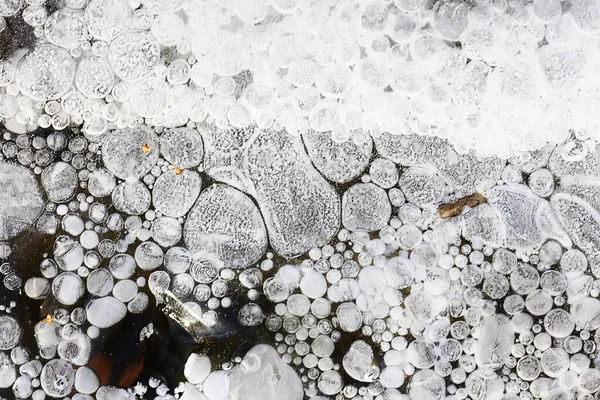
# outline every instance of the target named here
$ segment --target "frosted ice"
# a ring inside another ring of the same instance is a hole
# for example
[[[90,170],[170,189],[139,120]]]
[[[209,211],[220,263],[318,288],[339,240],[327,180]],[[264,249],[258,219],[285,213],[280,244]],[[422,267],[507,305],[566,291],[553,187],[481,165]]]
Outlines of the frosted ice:
[[[257,262],[266,250],[267,241],[266,228],[258,209],[249,197],[237,190],[226,185],[215,184],[201,194],[188,217],[184,229],[184,239],[189,250],[193,253],[201,251],[215,255],[231,267],[245,267]]]
[[[267,345],[257,345],[248,351],[240,364],[232,370],[230,378],[229,396],[232,398],[263,399],[274,400],[281,397],[292,400],[301,400],[303,397],[303,391],[302,384],[298,376],[291,367],[284,363],[275,349]]]
[[[347,229],[373,231],[383,228],[387,223],[391,214],[391,206],[385,191],[381,188],[373,184],[355,184],[346,191],[342,198],[342,223]]]
[[[113,326],[124,318],[127,312],[127,309],[123,303],[115,298],[110,296],[105,297],[93,300],[86,306],[86,312],[88,321],[92,324],[100,328],[107,328]]]
[[[0,193],[0,240],[5,240],[10,239],[20,234],[31,226],[42,211],[44,203],[42,199],[38,183],[33,175],[28,169],[24,167],[3,162],[0,162],[0,185],[3,189]]]

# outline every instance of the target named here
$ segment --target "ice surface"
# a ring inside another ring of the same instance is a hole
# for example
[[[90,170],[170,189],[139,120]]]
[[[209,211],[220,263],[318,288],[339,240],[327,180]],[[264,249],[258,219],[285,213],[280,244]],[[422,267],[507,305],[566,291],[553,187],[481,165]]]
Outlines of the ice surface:
[[[201,251],[209,253],[218,257],[230,267],[246,267],[256,262],[265,253],[267,242],[266,228],[258,209],[252,200],[242,192],[223,184],[215,184],[203,192],[194,206],[187,219],[184,229],[184,239],[189,250],[193,253]]]
[[[303,397],[303,391],[300,379],[290,366],[284,363],[275,349],[267,345],[257,345],[248,351],[239,365],[231,371],[230,379],[229,394],[230,398],[238,398],[274,400],[280,398],[284,398],[292,400],[301,400]]]

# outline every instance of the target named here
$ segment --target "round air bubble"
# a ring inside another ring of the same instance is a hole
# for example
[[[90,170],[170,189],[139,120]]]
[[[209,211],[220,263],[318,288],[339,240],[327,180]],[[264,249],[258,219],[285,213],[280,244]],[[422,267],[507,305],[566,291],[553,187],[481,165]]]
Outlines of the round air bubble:
[[[140,215],[146,212],[150,208],[151,202],[151,195],[149,190],[142,182],[136,181],[125,181],[116,187],[112,194],[112,199],[114,207],[118,210],[126,213],[130,215]]]
[[[110,94],[115,84],[115,78],[110,64],[105,60],[99,57],[91,56],[80,61],[78,65],[75,77],[75,85],[79,91],[87,97],[93,99],[98,99],[103,98]]]
[[[87,29],[83,12],[69,8],[63,8],[56,11],[49,16],[44,26],[46,37],[50,43],[64,48],[71,49],[80,47],[87,40]]]
[[[372,295],[376,295],[381,293],[384,289],[386,285],[386,277],[382,269],[373,265],[362,268],[358,276],[358,281],[359,285],[363,292]]]
[[[122,302],[126,303],[130,301],[134,298],[138,291],[138,286],[134,281],[130,280],[122,280],[117,282],[113,288],[112,293],[115,298]]]
[[[78,186],[78,181],[77,172],[73,166],[64,162],[57,162],[45,168],[41,175],[41,182],[50,200],[56,203],[64,202],[71,199],[74,195]]]
[[[202,162],[204,155],[204,151],[202,139],[200,134],[197,130],[189,128],[177,128],[168,131],[160,136],[160,149],[162,154],[165,159],[179,168],[183,169],[195,167]]]
[[[102,158],[107,169],[114,173],[118,178],[125,179],[133,177],[140,178],[150,171],[157,161],[159,156],[158,139],[155,133],[149,128],[145,126],[140,126],[133,129],[126,129],[116,130],[108,134],[102,146]]]
[[[560,309],[554,309],[548,312],[544,318],[544,326],[548,334],[555,338],[564,338],[570,335],[573,331],[575,327],[575,324],[572,317],[567,311]]]
[[[354,332],[360,329],[362,325],[362,314],[360,310],[354,303],[348,302],[344,302],[337,307],[336,314],[340,327],[343,331],[348,332]]]
[[[100,198],[110,195],[116,186],[116,180],[114,175],[109,171],[105,169],[97,169],[91,173],[88,179],[88,190],[92,196]]]
[[[177,219],[169,217],[162,217],[153,221],[152,224],[151,231],[153,240],[161,246],[166,248],[175,245],[180,241],[182,234],[182,229],[181,225]]]
[[[116,75],[122,80],[126,82],[132,82],[137,81],[152,74],[157,65],[160,58],[160,47],[154,38],[150,33],[143,31],[129,31],[118,36],[110,45],[108,56],[108,60]]]
[[[53,253],[56,263],[60,269],[67,271],[75,271],[82,265],[84,258],[84,250],[82,246],[67,236],[61,236],[57,238],[53,247]]]
[[[9,316],[4,315],[0,317],[0,350],[10,350],[16,346],[17,346],[21,339],[22,335],[22,330],[18,322],[13,318]]]
[[[551,296],[546,292],[538,289],[528,294],[525,301],[525,305],[527,309],[532,315],[537,316],[543,316],[552,309],[553,304],[553,300]]]
[[[554,270],[548,270],[543,273],[540,280],[540,284],[541,288],[545,290],[549,294],[553,296],[559,295],[565,291],[567,286],[567,280],[565,276],[561,272]]]
[[[171,282],[171,290],[175,296],[181,298],[185,297],[191,293],[194,287],[195,282],[191,275],[184,273],[180,273],[173,278]]]
[[[2,0],[0,3],[0,17],[9,17],[14,15],[22,8],[24,3],[23,0]]]
[[[541,197],[548,197],[553,193],[554,189],[554,177],[550,171],[546,169],[538,169],[530,174],[528,182],[529,186],[533,193]]]
[[[407,250],[411,250],[419,246],[422,242],[422,234],[421,230],[414,225],[404,225],[396,231],[396,239],[401,248]]]
[[[357,230],[376,231],[386,226],[391,214],[391,205],[385,191],[381,188],[373,184],[368,183],[366,184],[356,184],[348,189],[344,194],[342,200],[342,218],[343,226],[350,230]]]
[[[26,281],[24,288],[25,292],[27,296],[35,300],[43,299],[47,297],[50,293],[50,286],[49,282],[46,278],[38,277],[32,277]]]
[[[287,307],[288,311],[294,315],[301,317],[305,315],[309,312],[311,304],[309,298],[302,294],[292,294],[287,300]]]
[[[179,274],[188,270],[192,261],[192,256],[188,250],[182,247],[172,247],[166,252],[164,261],[165,265],[165,269],[169,272],[173,274]]]
[[[113,277],[109,271],[103,268],[92,270],[86,280],[86,284],[88,292],[94,296],[103,297],[111,293],[114,283]]]
[[[404,371],[398,366],[386,366],[382,371],[379,377],[380,383],[386,388],[398,388],[402,386],[404,382]]]
[[[229,33],[221,35],[214,45],[214,46],[209,56],[211,58],[213,69],[213,73],[223,76],[233,76],[238,74],[247,67],[248,54],[246,50],[246,46],[243,42],[241,36]],[[274,43],[270,46],[273,47]]]
[[[192,353],[188,358],[184,367],[184,375],[189,382],[193,384],[201,384],[207,378],[211,371],[211,363],[209,358],[205,356],[200,355],[196,353]]]
[[[163,259],[163,252],[161,248],[156,244],[152,242],[142,242],[137,248],[135,252],[135,260],[140,268],[147,271],[151,271],[157,268],[162,265]]]
[[[75,374],[75,383],[74,381],[75,388],[79,393],[88,394],[95,393],[99,386],[99,379],[93,369],[83,366],[78,368]]]
[[[539,261],[544,264],[549,266],[558,263],[561,258],[563,253],[563,249],[560,243],[554,240],[550,240],[543,244],[539,251]]]
[[[322,393],[326,395],[331,396],[335,395],[339,393],[343,386],[343,381],[341,376],[338,371],[333,370],[329,370],[322,373],[319,378],[317,386]]]
[[[244,326],[259,326],[262,322],[264,318],[264,315],[261,307],[254,303],[248,303],[241,308],[238,314],[238,319],[240,323]]]
[[[565,252],[561,258],[560,263],[561,270],[566,274],[573,272],[578,273],[586,271],[588,266],[588,261],[585,255],[582,251],[575,249],[570,249]]]
[[[199,173],[185,169],[181,174],[174,171],[170,171],[161,175],[154,184],[152,192],[152,199],[156,210],[164,215],[171,217],[180,217],[186,214],[194,204],[200,193],[202,182]]]
[[[541,360],[541,368],[543,373],[553,378],[557,378],[569,369],[569,357],[568,353],[564,350],[559,348],[550,348],[545,351],[542,355]]]
[[[517,268],[518,262],[517,256],[512,252],[508,250],[504,249],[499,249],[494,253],[493,258],[492,265],[495,270],[500,273],[506,275],[511,273]]]
[[[300,284],[300,289],[304,295],[312,299],[317,299],[325,295],[327,291],[327,283],[325,277],[320,273],[313,270],[309,270],[301,279]]]
[[[430,204],[435,204],[439,202],[445,193],[445,183],[440,176],[429,170],[418,167],[410,167],[400,176],[398,185],[402,190],[408,202],[412,203],[419,206]]]
[[[521,264],[511,273],[510,278],[510,283],[513,290],[518,294],[522,295],[529,294],[538,287],[540,279],[539,272],[533,267],[527,264]]]
[[[516,368],[517,375],[522,379],[526,381],[532,381],[536,379],[539,375],[541,371],[541,365],[540,360],[536,357],[529,355],[519,358]]]
[[[75,372],[71,364],[63,360],[59,360],[55,359],[50,361],[44,365],[40,377],[41,387],[48,396],[56,398],[64,398],[71,393],[75,382]]]
[[[21,92],[32,99],[38,101],[45,101],[59,98],[68,92],[72,85],[72,79],[74,75],[76,67],[76,62],[67,50],[51,44],[39,44],[22,58],[18,66],[17,79]]]
[[[120,33],[129,28],[132,14],[131,8],[125,0],[91,0],[88,4],[85,11],[85,18],[89,33],[97,39],[108,43]]]
[[[597,392],[600,387],[600,372],[596,368],[592,368],[586,370],[579,375],[579,386],[584,392],[589,393],[593,393]]]
[[[96,248],[99,243],[99,237],[97,233],[95,231],[91,230],[86,230],[81,234],[80,238],[80,242],[83,248],[88,249],[92,249]]]
[[[155,271],[151,273],[148,282],[148,286],[151,292],[155,295],[159,295],[163,294],[165,290],[169,288],[171,280],[169,274],[164,271]]]
[[[395,257],[388,260],[385,265],[383,271],[389,285],[397,289],[404,289],[410,286],[414,279],[415,271],[415,267],[411,261],[402,257]]]
[[[325,318],[329,316],[331,312],[331,302],[327,299],[323,298],[315,299],[311,305],[311,311],[314,316],[321,319]]]
[[[87,318],[90,323],[102,329],[110,327],[121,321],[126,316],[127,310],[126,306],[122,302],[111,296],[93,300],[87,305],[86,310]]]
[[[85,288],[82,279],[76,274],[69,272],[64,272],[56,277],[53,281],[52,286],[52,292],[55,298],[61,303],[65,305],[73,305],[85,294]]]
[[[213,258],[203,257],[194,257],[189,271],[191,275],[196,282],[203,283],[210,283],[214,281],[219,275],[219,270],[223,267],[220,261]]]
[[[136,264],[134,259],[131,255],[127,254],[118,254],[110,259],[108,268],[114,277],[118,279],[127,279],[131,277],[134,273]]]
[[[391,188],[397,183],[399,175],[398,170],[396,166],[393,162],[386,159],[381,159],[381,158],[373,161],[370,166],[369,173],[372,182],[385,189]]]
[[[335,349],[335,344],[329,336],[321,334],[314,339],[311,345],[311,349],[314,354],[318,357],[322,358],[323,357],[328,357],[332,355]]]
[[[323,69],[317,76],[316,85],[323,96],[338,99],[344,97],[350,88],[351,84],[352,71],[348,66],[336,64],[333,64]]]
[[[73,236],[78,236],[84,231],[85,227],[84,222],[78,215],[74,214],[68,214],[62,218],[61,225],[63,230]]]
[[[32,391],[32,386],[30,378],[26,376],[21,376],[16,379],[12,387],[15,397],[22,399],[30,398]]]
[[[146,293],[140,292],[135,295],[135,297],[128,303],[127,308],[129,312],[134,314],[138,314],[144,311],[148,307],[149,301],[149,297]]]

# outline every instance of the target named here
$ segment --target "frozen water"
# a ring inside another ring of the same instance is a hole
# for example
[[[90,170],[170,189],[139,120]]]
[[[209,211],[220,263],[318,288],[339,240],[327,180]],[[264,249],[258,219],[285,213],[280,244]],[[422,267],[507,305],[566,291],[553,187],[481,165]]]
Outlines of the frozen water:
[[[363,382],[371,382],[374,378],[374,372],[372,364],[373,362],[373,350],[367,343],[361,340],[353,342],[348,351],[343,357],[342,364],[345,371],[349,376],[358,381]]]
[[[67,305],[74,305],[84,295],[85,291],[84,283],[78,275],[70,272],[64,272],[56,277],[53,281],[52,286],[52,292],[55,298],[61,303]]]
[[[128,82],[137,81],[151,74],[158,64],[160,53],[160,46],[150,33],[142,31],[131,31],[122,34],[116,38],[111,42],[108,54],[108,60],[116,75],[124,81]]]
[[[20,234],[30,227],[42,211],[44,203],[42,199],[38,183],[32,173],[27,169],[21,166],[0,162],[0,185],[3,189],[0,193],[0,240],[5,240],[10,239]]]
[[[266,250],[267,240],[265,225],[257,208],[250,198],[238,190],[222,184],[215,184],[201,194],[187,219],[184,229],[184,238],[187,248],[193,253],[201,251],[209,253],[218,257],[230,267],[245,267],[257,262]]]
[[[17,321],[13,318],[9,316],[3,315],[0,318],[0,350],[10,350],[16,346],[20,341],[23,333],[21,327]]]
[[[22,58],[18,65],[17,80],[21,91],[33,99],[40,101],[55,99],[59,98],[68,92],[72,85],[72,79],[74,75],[76,66],[76,62],[67,50],[51,44],[39,44]]]
[[[114,74],[110,65],[105,59],[94,56],[90,56],[80,61],[77,67],[75,78],[75,85],[79,91],[89,98],[103,98],[109,94],[113,88],[115,83],[115,79]]]
[[[201,136],[197,130],[185,128],[176,128],[168,131],[160,136],[160,150],[165,159],[179,168],[183,169],[195,167],[203,161],[204,149]]]
[[[64,8],[56,11],[49,16],[44,25],[46,37],[50,43],[68,49],[79,47],[87,38],[87,29],[84,17],[84,12],[68,8]]]
[[[87,305],[86,312],[88,321],[99,328],[107,328],[113,326],[124,318],[127,312],[127,309],[123,303],[115,298],[110,296],[105,297],[93,300]]]
[[[199,384],[203,382],[208,376],[211,371],[211,363],[209,358],[205,356],[196,353],[192,353],[188,358],[185,365],[184,373],[187,380],[191,383],[195,384]]]
[[[159,156],[158,139],[152,130],[147,127],[141,127],[134,129],[128,129],[116,130],[107,135],[102,146],[102,158],[107,169],[111,171],[115,176],[121,179],[133,178],[139,178],[146,174],[156,163]]]
[[[200,193],[201,187],[201,179],[198,173],[189,170],[185,170],[180,173],[173,171],[166,172],[156,179],[152,192],[153,204],[156,210],[166,216],[177,218],[186,214],[191,208]]]
[[[118,210],[131,215],[140,215],[146,212],[151,207],[151,194],[147,187],[142,182],[136,181],[125,181],[117,186],[112,193],[112,199],[114,207]]]
[[[57,162],[45,168],[41,176],[41,182],[50,200],[57,203],[66,201],[72,198],[77,188],[78,184],[77,172],[71,165],[64,162]]]
[[[70,363],[62,360],[50,360],[43,368],[40,377],[41,387],[48,396],[56,398],[63,398],[68,395],[72,391],[75,381],[75,372]]]
[[[372,153],[373,141],[369,136],[365,135],[366,141],[357,144],[352,138],[353,133],[348,131],[348,137],[336,141],[329,132],[316,132],[312,130],[303,134],[302,137],[307,149],[310,159],[317,169],[326,179],[339,183],[345,183],[357,177],[367,166]]]
[[[87,394],[92,394],[98,389],[99,385],[99,379],[95,372],[90,368],[84,366],[77,369],[75,376],[74,386],[76,390],[80,393]]]
[[[510,248],[528,248],[537,250],[549,238],[555,238],[561,240],[567,245],[570,241],[548,206],[548,202],[536,196],[525,185],[507,185],[500,187],[495,187],[487,192],[488,203],[500,214],[506,227],[506,234],[505,245]]]
[[[230,398],[246,398],[252,400],[273,400],[281,398],[293,400],[301,400],[303,396],[303,389],[300,379],[293,369],[282,361],[276,350],[267,345],[258,345],[248,351],[239,365],[231,371],[229,393]]]
[[[438,175],[431,171],[424,168],[414,167],[410,167],[401,174],[399,185],[408,201],[419,206],[424,206],[430,204],[437,204],[441,199],[445,193],[445,183]]]
[[[373,231],[383,228],[387,223],[391,214],[391,206],[384,190],[373,184],[355,184],[344,193],[342,200],[342,223],[347,229]]]

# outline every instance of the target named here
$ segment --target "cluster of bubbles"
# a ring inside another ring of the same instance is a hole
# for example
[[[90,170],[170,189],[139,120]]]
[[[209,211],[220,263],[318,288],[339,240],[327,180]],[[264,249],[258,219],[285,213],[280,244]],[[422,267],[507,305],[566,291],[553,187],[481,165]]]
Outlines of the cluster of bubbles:
[[[25,328],[10,314],[17,304],[1,307],[0,339],[4,340],[0,384],[18,398],[71,397],[75,400],[142,398],[150,387],[161,400],[204,397],[219,400],[250,391],[268,399],[285,393],[287,398],[422,399],[589,398],[600,390],[596,361],[600,336],[600,281],[596,280],[598,237],[597,173],[600,161],[597,145],[578,134],[565,143],[507,160],[458,155],[446,141],[415,135],[382,137],[362,143],[337,143],[317,132],[301,136],[308,149],[295,149],[292,164],[278,166],[282,172],[305,156],[318,168],[306,166],[311,174],[346,183],[333,198],[339,205],[339,229],[295,258],[283,258],[268,245],[289,220],[274,226],[268,221],[292,210],[266,207],[267,201],[256,191],[226,183],[209,183],[215,172],[204,168],[216,153],[210,125],[195,128],[127,128],[113,130],[99,143],[73,132],[4,133],[0,165],[1,255],[5,287],[37,301],[50,300],[57,306],[33,328],[38,355],[20,344]],[[222,310],[234,308],[240,325],[250,330],[263,326],[272,333],[269,345],[259,345],[215,369],[209,356],[194,352],[186,362],[184,383],[172,390],[156,379],[127,389],[101,384],[97,373],[87,365],[102,331],[125,322],[127,315],[144,312],[151,302],[166,303],[176,301],[204,327],[218,327]],[[13,258],[19,251],[9,242],[31,228],[54,239],[51,252],[39,263],[39,273],[23,282]],[[479,188],[487,202],[443,220],[435,207]],[[262,175],[250,175],[255,182],[278,193],[286,183],[275,173],[258,170]],[[308,211],[295,236],[301,237],[317,223],[328,223]],[[274,158],[267,140],[267,150],[250,155],[256,166],[257,157]],[[264,140],[271,134],[256,127],[251,140]],[[243,131],[220,129],[221,139],[228,140]],[[354,154],[353,162],[342,162],[327,154]],[[295,238],[290,236],[280,245],[284,251]]]
[[[296,134],[310,130],[329,132],[335,141],[362,140],[355,134],[358,129],[378,138],[383,133],[433,135],[450,139],[464,153],[473,148],[481,154],[507,156],[565,140],[571,128],[595,138],[597,127],[598,88],[600,3],[595,0],[571,2],[556,0],[449,1],[401,0],[353,1],[282,0],[136,1],[116,0],[67,0],[64,7],[54,10],[41,1],[3,0],[0,4],[0,31],[7,19],[22,18],[38,40],[30,48],[18,51],[8,60],[0,61],[0,117],[7,123],[23,130],[37,127],[63,129],[70,124],[80,125],[89,139],[98,140],[113,127],[130,128],[143,121],[152,126],[191,126],[205,120],[218,126],[244,128],[252,124]]]
[[[56,306],[32,328],[38,354],[22,344],[25,328],[13,315],[16,303],[0,306],[0,387],[18,399],[70,398],[74,400],[142,398],[150,387],[159,400],[245,398],[266,400],[379,399],[593,399],[600,391],[597,361],[600,329],[600,152],[595,142],[598,51],[600,3],[593,0],[566,2],[556,0],[460,1],[214,0],[204,2],[176,0],[66,0],[63,8],[55,9],[41,1],[0,0],[0,28],[19,17],[33,30],[37,42],[0,63],[0,116],[5,127],[0,146],[0,270],[5,288]],[[271,343],[257,346],[217,368],[207,354],[191,353],[184,368],[185,382],[172,390],[156,378],[128,389],[101,384],[98,374],[88,366],[94,343],[106,331],[147,310],[152,303],[176,303],[205,328],[218,327],[220,312],[233,308],[241,327],[269,330]],[[52,252],[44,255],[33,276],[23,281],[11,241],[33,230],[53,238]],[[444,219],[435,208],[478,190],[486,202]],[[479,159],[473,151],[513,157]]]

